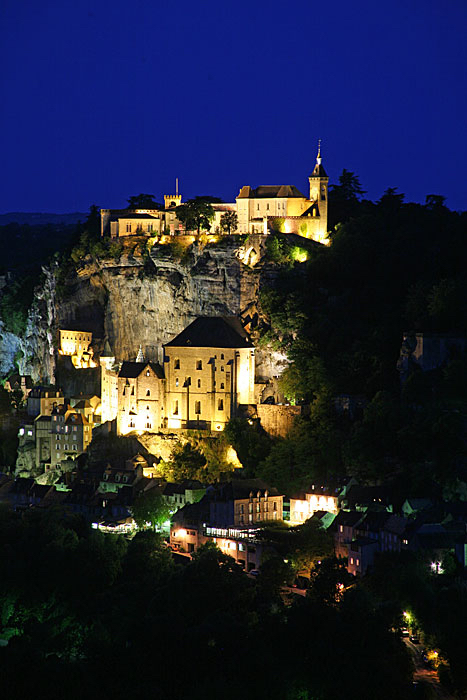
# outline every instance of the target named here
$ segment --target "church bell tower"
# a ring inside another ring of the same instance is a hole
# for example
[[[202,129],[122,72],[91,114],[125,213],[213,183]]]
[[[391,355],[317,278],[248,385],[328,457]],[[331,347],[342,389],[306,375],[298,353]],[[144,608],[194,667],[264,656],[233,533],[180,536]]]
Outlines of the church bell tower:
[[[312,173],[309,177],[309,198],[312,202],[316,202],[320,218],[320,235],[325,236],[327,232],[328,206],[328,183],[329,179],[325,170],[322,164],[321,151],[321,138],[318,142],[318,151],[316,160],[316,164]]]

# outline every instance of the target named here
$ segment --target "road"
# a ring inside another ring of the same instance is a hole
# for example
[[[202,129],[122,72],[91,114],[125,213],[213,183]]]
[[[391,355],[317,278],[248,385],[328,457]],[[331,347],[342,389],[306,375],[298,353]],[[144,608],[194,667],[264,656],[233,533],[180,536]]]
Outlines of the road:
[[[422,644],[414,645],[409,638],[402,638],[411,654],[414,664],[415,669],[413,677],[414,682],[422,682],[430,686],[432,690],[434,698],[441,700],[453,700],[454,696],[448,693],[441,685],[439,681],[437,672],[426,666],[422,658]]]

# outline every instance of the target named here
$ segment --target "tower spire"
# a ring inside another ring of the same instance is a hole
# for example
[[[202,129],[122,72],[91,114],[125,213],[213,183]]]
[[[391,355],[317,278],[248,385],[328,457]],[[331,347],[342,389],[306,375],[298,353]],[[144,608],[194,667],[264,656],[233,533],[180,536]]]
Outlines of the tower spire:
[[[321,139],[318,139],[318,151],[316,161],[318,165],[321,165],[322,161],[321,154]]]
[[[142,345],[140,344],[138,353],[136,358],[136,362],[141,363],[143,363],[145,360],[142,349]]]

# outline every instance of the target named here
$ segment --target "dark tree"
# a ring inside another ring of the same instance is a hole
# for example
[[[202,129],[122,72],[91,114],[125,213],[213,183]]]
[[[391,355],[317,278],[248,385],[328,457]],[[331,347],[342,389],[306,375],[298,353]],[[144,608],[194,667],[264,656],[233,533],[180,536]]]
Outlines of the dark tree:
[[[237,230],[238,222],[238,218],[236,213],[232,211],[223,213],[220,219],[221,230],[225,232],[229,234],[229,235]]]
[[[206,200],[213,198],[197,197],[195,199],[191,199],[181,206],[177,207],[177,217],[184,227],[186,231],[196,230],[198,235],[203,230],[209,229],[211,221],[214,217],[214,210],[210,202]]]
[[[162,206],[156,202],[153,195],[149,194],[145,194],[141,193],[141,194],[134,196],[130,196],[128,199],[128,208],[133,209],[157,209]]]

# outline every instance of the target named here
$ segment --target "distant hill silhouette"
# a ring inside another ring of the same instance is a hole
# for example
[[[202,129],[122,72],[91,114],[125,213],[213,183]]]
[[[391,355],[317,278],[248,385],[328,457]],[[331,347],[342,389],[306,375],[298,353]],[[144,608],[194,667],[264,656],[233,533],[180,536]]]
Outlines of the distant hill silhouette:
[[[0,215],[0,225],[5,225],[11,223],[34,225],[54,224],[55,225],[73,225],[79,222],[85,222],[89,213],[77,212],[60,214],[56,213],[30,212],[9,212]]]

